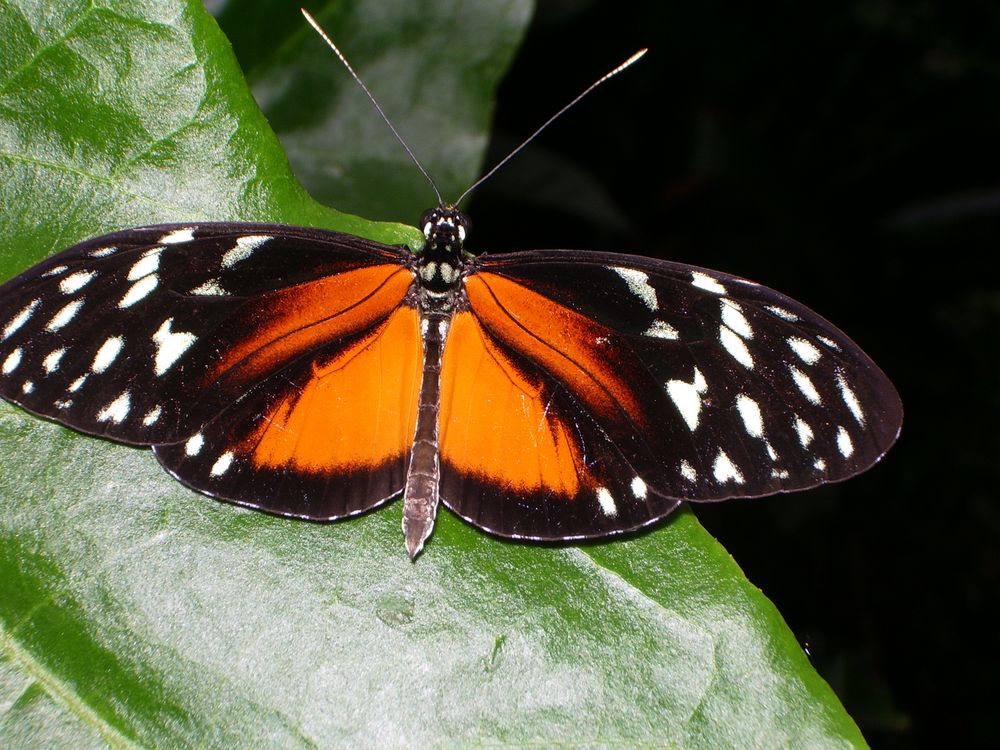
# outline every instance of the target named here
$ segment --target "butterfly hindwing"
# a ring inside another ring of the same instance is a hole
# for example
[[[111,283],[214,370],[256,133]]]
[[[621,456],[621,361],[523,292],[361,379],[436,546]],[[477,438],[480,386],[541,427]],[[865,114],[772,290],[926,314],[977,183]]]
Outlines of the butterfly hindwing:
[[[544,437],[552,447],[522,492],[511,486],[503,458],[514,449],[500,440],[478,444],[479,454],[463,447],[463,439],[446,427],[467,420],[452,415],[455,408],[471,411],[460,399],[442,408],[442,498],[455,511],[504,535],[547,538],[600,535],[642,526],[670,512],[680,499],[713,500],[802,489],[857,474],[875,463],[896,439],[902,410],[894,389],[876,365],[838,329],[802,305],[766,287],[715,271],[631,256],[565,251],[535,251],[478,259],[466,283],[469,312],[468,335],[449,340],[444,377],[463,381],[456,362],[480,361],[485,391],[474,395],[480,405],[514,401],[526,412],[520,432]],[[575,474],[575,481],[544,479]]]
[[[624,460],[623,450],[648,451],[648,446],[615,443],[591,415],[591,410],[610,406],[605,393],[588,400],[573,392],[555,373],[572,371],[572,365],[556,363],[523,337],[504,336],[491,331],[470,312],[455,316],[442,365],[443,398],[441,408],[441,497],[448,507],[474,524],[502,536],[541,539],[570,539],[602,536],[643,525],[672,511],[680,499],[650,494],[638,478],[636,465],[649,467],[651,473],[657,457],[635,453]],[[587,386],[601,391],[602,383],[579,372]],[[613,493],[627,487],[630,503],[621,503]],[[618,430],[618,438],[628,439],[627,430]]]
[[[374,327],[331,345],[318,344],[309,354],[287,363],[277,375],[253,383],[232,405],[221,409],[186,440],[154,447],[154,452],[167,470],[193,488],[213,496],[266,511],[315,520],[331,520],[371,509],[398,494],[403,487],[416,415],[420,376],[419,318],[414,307],[402,305]]]

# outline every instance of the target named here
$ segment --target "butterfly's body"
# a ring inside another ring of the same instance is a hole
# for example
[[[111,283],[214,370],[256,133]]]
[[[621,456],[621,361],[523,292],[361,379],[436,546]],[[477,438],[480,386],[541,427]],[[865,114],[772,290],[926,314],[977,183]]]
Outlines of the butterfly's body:
[[[404,490],[403,531],[411,558],[418,554],[433,528],[439,501],[440,468],[439,451],[440,376],[447,334],[456,305],[460,305],[464,270],[464,245],[467,223],[462,215],[453,209],[426,211],[421,220],[426,242],[418,256],[417,272],[414,280],[415,288],[410,297],[416,301],[420,314],[420,324],[424,347],[421,386],[418,399],[417,421]]]
[[[902,412],[896,391],[875,364],[837,328],[788,297],[743,279],[695,267],[626,255],[557,250],[474,257],[464,249],[465,219],[454,209],[442,208],[424,214],[425,246],[414,251],[325,230],[262,224],[187,224],[137,228],[89,240],[43,262],[0,287],[0,396],[81,431],[132,444],[150,445],[168,472],[200,492],[257,509],[297,518],[332,520],[367,511],[403,493],[406,548],[415,556],[432,529],[439,500],[474,525],[509,538],[560,540],[602,537],[642,527],[667,515],[684,500],[708,501],[802,489],[855,475],[879,460],[898,435]]]

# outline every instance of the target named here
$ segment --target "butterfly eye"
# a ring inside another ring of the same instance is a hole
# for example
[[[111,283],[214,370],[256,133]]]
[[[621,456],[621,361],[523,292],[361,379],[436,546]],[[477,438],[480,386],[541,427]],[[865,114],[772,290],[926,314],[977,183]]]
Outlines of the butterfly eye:
[[[457,232],[459,240],[464,243],[467,237],[472,230],[471,223],[467,216],[461,213],[457,213],[456,218]]]
[[[437,220],[439,213],[439,209],[433,208],[423,212],[420,219],[419,225],[421,228],[424,235],[425,239],[429,239]]]

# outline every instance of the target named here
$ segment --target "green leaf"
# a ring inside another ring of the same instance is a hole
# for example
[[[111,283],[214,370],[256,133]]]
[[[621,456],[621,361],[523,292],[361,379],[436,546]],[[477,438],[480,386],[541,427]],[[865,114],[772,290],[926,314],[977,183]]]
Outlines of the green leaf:
[[[421,2],[311,3],[310,8],[324,27],[336,31],[336,40],[356,69],[447,200],[453,200],[477,178],[487,141],[494,89],[520,39],[532,6],[525,0],[456,3],[449,0],[425,0]],[[285,0],[252,3],[230,2],[219,16],[255,94],[304,185],[321,201],[367,216],[415,221],[435,199],[430,186],[331,52],[297,14],[288,14]]]
[[[296,522],[237,509],[187,491],[161,471],[150,453],[85,437],[0,403],[0,747],[368,747],[502,745],[738,747],[864,746],[864,740],[772,606],[686,510],[654,531],[631,539],[577,547],[511,544],[486,536],[442,511],[427,550],[414,565],[403,551],[399,503],[349,522],[327,525]],[[134,224],[191,219],[251,219],[306,223],[354,232],[387,242],[420,241],[414,228],[373,223],[321,207],[295,181],[277,140],[249,94],[228,42],[198,2],[3,2],[0,9],[0,274],[7,276],[84,237]],[[377,38],[441,77],[459,117],[454,131],[410,85],[411,106],[401,108],[414,146],[432,144],[430,163],[446,164],[451,136],[460,138],[441,182],[450,189],[471,180],[485,140],[491,94],[531,11],[524,2],[458,4],[479,22],[443,44],[432,28],[452,4],[442,2],[417,14],[405,3],[330,4],[319,9],[346,50]],[[411,168],[398,156],[354,158],[348,141],[336,147],[352,202],[409,207],[419,193],[394,174]],[[270,2],[278,51],[246,67],[257,82],[282,79],[313,40],[283,15],[287,6]],[[314,133],[339,128],[360,140],[381,126],[350,83],[317,111]],[[280,95],[272,112],[287,126],[301,119]],[[242,36],[244,49],[267,47],[268,34]],[[301,90],[310,102],[323,98],[313,84],[302,84]]]

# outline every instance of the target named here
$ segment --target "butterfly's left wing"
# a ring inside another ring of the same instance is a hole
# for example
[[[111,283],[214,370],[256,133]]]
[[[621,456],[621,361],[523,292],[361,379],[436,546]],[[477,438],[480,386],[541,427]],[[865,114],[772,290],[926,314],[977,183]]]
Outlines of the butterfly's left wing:
[[[416,415],[422,353],[418,313],[406,302],[414,278],[409,251],[330,231],[268,224],[212,223],[135,228],[88,240],[50,258],[0,287],[0,395],[31,411],[84,432],[132,444],[151,445],[166,468],[181,481],[208,494],[270,512],[316,519],[338,518],[372,508],[402,490]]]
[[[548,539],[591,538],[638,528],[666,515],[683,500],[708,501],[802,489],[855,475],[877,462],[897,438],[902,416],[900,400],[886,376],[846,335],[806,307],[773,290],[733,276],[696,267],[624,255],[567,251],[535,251],[480,258],[466,280],[467,302],[453,320],[442,367],[441,451],[443,503],[473,523],[504,536]]]

